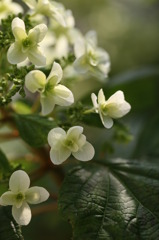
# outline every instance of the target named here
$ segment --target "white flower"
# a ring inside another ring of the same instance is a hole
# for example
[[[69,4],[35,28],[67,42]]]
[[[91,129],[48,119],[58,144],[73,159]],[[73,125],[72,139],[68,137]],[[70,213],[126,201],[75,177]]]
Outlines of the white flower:
[[[47,30],[47,26],[44,24],[40,24],[34,27],[33,29],[29,30],[28,34],[26,33],[24,21],[17,17],[13,19],[12,24],[12,31],[15,38],[15,43],[12,44],[9,49],[7,53],[7,57],[9,62],[12,64],[17,64],[21,62],[22,62],[28,58],[34,64],[38,66],[44,66],[46,63],[46,59],[45,57],[40,50],[39,45],[39,44],[44,38],[46,34]]]
[[[50,156],[52,162],[57,165],[62,163],[72,154],[77,159],[83,161],[88,161],[92,159],[94,155],[94,149],[92,145],[88,142],[86,140],[86,136],[82,134],[83,132],[83,127],[77,126],[75,126],[70,128],[67,132],[67,133],[61,128],[55,128],[50,131],[48,135],[48,142],[51,147]]]
[[[88,32],[85,38],[79,38],[76,42],[74,48],[76,59],[74,63],[75,68],[79,73],[84,74],[88,73],[100,79],[100,80],[104,80],[107,76],[110,69],[110,62],[108,53],[103,49],[98,47],[97,46],[97,42],[96,33],[93,31],[89,31],[91,32]]]
[[[23,0],[31,9],[33,11],[33,15],[40,14],[50,17],[52,17],[54,19],[63,26],[66,26],[66,23],[64,18],[63,13],[64,6],[60,3],[55,2],[55,1],[43,0]]]
[[[42,72],[38,70],[34,70],[28,73],[25,78],[25,84],[27,88],[30,92],[34,93],[39,90],[41,96],[42,112],[43,115],[46,115],[50,113],[53,109],[55,105],[56,104],[62,106],[67,106],[71,105],[74,101],[74,98],[72,92],[66,87],[60,84],[59,84],[62,78],[63,72],[61,67],[58,63],[54,62],[50,73],[48,77],[46,78],[45,74]]]
[[[121,118],[122,117],[128,113],[130,111],[131,107],[129,103],[125,101],[123,92],[122,91],[118,91],[114,94],[106,101],[105,98],[104,94],[102,89],[101,88],[98,94],[98,104],[97,101],[97,97],[93,92],[91,96],[92,100],[95,110],[96,113],[99,113],[101,120],[105,128],[111,128],[113,125],[113,119]]]
[[[21,12],[23,12],[23,10],[21,6],[17,3],[12,2],[12,0],[1,0],[0,3],[0,21],[1,23],[1,19],[5,18],[10,14],[17,14]]]
[[[41,187],[37,187],[37,186],[29,188],[30,184],[30,180],[29,177],[26,172],[22,171],[23,170],[18,170],[13,173],[10,178],[9,183],[9,187],[10,191],[5,192],[0,198],[0,204],[4,206],[11,205],[12,207],[12,214],[16,222],[20,225],[28,225],[31,219],[31,210],[28,204],[37,204],[43,202],[47,200],[49,196],[49,194],[47,190]]]

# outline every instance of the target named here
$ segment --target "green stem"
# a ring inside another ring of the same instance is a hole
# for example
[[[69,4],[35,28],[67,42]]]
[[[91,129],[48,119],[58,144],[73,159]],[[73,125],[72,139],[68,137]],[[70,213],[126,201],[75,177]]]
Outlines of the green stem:
[[[90,109],[86,110],[82,113],[84,114],[87,114],[94,113],[96,109],[97,108],[92,108]]]

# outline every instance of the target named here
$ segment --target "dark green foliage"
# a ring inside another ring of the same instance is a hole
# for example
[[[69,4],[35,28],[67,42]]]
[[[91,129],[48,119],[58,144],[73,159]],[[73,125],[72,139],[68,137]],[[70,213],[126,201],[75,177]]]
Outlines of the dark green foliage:
[[[48,118],[37,115],[21,115],[15,114],[14,116],[17,128],[18,128],[21,138],[26,142],[33,147],[39,147],[47,143],[47,139],[48,133],[52,128],[56,127],[56,124],[54,120],[49,120]]]
[[[15,221],[12,216],[11,211],[11,207],[0,207],[0,240],[24,240],[24,239],[21,233],[21,228]]]
[[[7,180],[7,184],[8,182],[8,178],[12,171],[13,171],[12,167],[9,162],[7,158],[3,152],[2,152],[0,148],[0,183],[1,185],[3,181],[4,184]]]
[[[23,97],[25,97],[25,93],[24,88],[25,77],[27,73],[34,69],[34,67],[32,64],[31,66],[18,68],[15,66],[13,66],[10,73],[6,74],[7,75],[6,79],[4,76],[1,80],[0,78],[0,106],[6,105],[7,104],[12,101],[12,97],[17,93],[18,93]]]
[[[158,158],[159,156],[159,116],[157,111],[156,113],[158,114],[151,116],[151,115],[145,119],[145,122],[142,127],[141,132],[138,139],[137,144],[134,155],[136,157],[143,158],[147,157],[152,158]]]
[[[149,163],[147,162],[140,163],[137,161],[129,161],[118,159],[102,162],[98,161],[93,164],[87,164],[76,167],[69,173],[64,182],[60,193],[59,206],[61,212],[65,218],[69,219],[73,228],[73,239],[78,240],[82,239],[93,240],[101,239],[106,240],[157,240],[159,237],[159,209],[158,205],[159,193],[159,174],[158,165],[154,162]]]
[[[1,150],[0,148],[0,172],[5,172],[3,173],[10,171],[11,167],[8,160],[4,154]]]

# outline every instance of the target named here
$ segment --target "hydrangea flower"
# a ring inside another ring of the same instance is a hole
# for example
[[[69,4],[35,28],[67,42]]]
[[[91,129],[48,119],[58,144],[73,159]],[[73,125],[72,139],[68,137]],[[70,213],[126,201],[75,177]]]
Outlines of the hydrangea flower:
[[[44,0],[23,0],[29,7],[33,12],[33,15],[40,14],[50,17],[54,19],[63,26],[66,26],[66,23],[63,15],[64,7],[61,3],[58,3],[54,1]]]
[[[51,161],[55,164],[58,165],[64,162],[71,154],[77,159],[81,161],[88,161],[92,159],[94,155],[95,152],[93,147],[90,143],[86,141],[86,137],[82,134],[83,132],[83,127],[77,126],[73,126],[75,127],[71,127],[66,133],[62,128],[55,128],[50,131],[48,135],[48,142],[51,147],[50,154]]]
[[[76,59],[74,63],[74,66],[77,72],[84,74],[88,73],[100,79],[100,80],[104,80],[107,76],[110,69],[110,62],[108,53],[103,49],[98,47],[97,44],[97,40],[96,33],[93,31],[89,31],[91,32],[88,32],[85,38],[79,38],[76,42],[74,48]]]
[[[13,173],[10,178],[9,183],[9,188],[10,190],[4,193],[0,198],[0,204],[3,206],[11,205],[12,207],[12,214],[16,222],[20,225],[28,225],[31,219],[31,210],[28,204],[37,204],[45,201],[48,199],[49,195],[48,191],[42,187],[37,187],[37,186],[29,188],[30,184],[30,180],[29,177],[26,172],[22,171],[23,170],[18,170]]]
[[[49,55],[53,56],[52,57],[52,59],[59,59],[63,57],[67,57],[69,55],[70,49],[70,45],[72,45],[73,35],[75,30],[74,29],[75,21],[71,10],[67,10],[63,9],[63,13],[62,14],[64,18],[65,22],[65,26],[60,25],[57,21],[54,20],[50,21],[51,27],[50,31],[53,36],[54,33],[54,37],[55,41],[53,44],[53,42],[51,43],[52,49]]]
[[[0,21],[1,23],[1,19],[5,18],[10,14],[19,14],[17,13],[23,12],[23,10],[21,6],[17,3],[12,2],[12,0],[1,0],[0,3]]]
[[[28,73],[25,78],[25,84],[27,88],[30,92],[35,93],[36,91],[40,92],[41,101],[42,109],[42,114],[45,115],[49,114],[53,109],[55,105],[56,104],[62,106],[67,106],[71,105],[74,101],[74,98],[72,93],[68,88],[63,85],[59,84],[62,78],[63,72],[61,67],[58,63],[54,62],[50,73],[47,79],[45,75],[42,71],[38,70],[34,70]]]
[[[46,34],[47,30],[47,26],[44,24],[40,24],[34,27],[33,29],[29,30],[28,34],[26,33],[24,21],[17,17],[13,19],[12,24],[12,31],[15,38],[15,42],[12,44],[8,50],[7,55],[8,61],[12,64],[17,64],[21,62],[22,62],[28,58],[34,64],[38,66],[44,66],[46,63],[46,59],[43,53],[40,51],[39,44],[44,38]]]
[[[105,128],[111,128],[113,125],[113,119],[121,118],[122,117],[128,113],[130,111],[131,107],[129,103],[125,101],[124,97],[124,93],[121,91],[120,90],[115,93],[107,100],[106,100],[102,89],[101,88],[98,94],[98,98],[93,92],[91,95],[92,100],[94,107],[96,113],[99,113],[101,120]]]

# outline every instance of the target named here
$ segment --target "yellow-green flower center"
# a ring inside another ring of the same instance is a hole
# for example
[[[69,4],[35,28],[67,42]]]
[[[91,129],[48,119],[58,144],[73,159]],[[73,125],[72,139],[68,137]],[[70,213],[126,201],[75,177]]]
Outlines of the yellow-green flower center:
[[[32,44],[32,42],[28,37],[26,38],[22,41],[22,44],[25,49],[30,47]]]
[[[66,139],[64,143],[64,144],[69,150],[73,152],[77,152],[79,148],[75,140],[73,139]]]
[[[16,199],[17,201],[21,201],[24,200],[24,196],[23,193],[19,192],[21,193],[19,193],[16,195]]]

